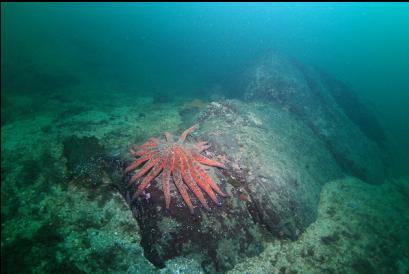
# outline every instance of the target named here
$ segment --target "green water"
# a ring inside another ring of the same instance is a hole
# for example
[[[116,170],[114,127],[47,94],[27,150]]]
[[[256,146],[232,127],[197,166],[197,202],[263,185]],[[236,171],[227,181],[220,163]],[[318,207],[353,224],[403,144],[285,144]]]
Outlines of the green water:
[[[6,92],[26,92],[34,94],[47,87],[42,81],[48,74],[57,75],[55,81],[48,79],[50,86],[78,81],[103,81],[133,92],[173,92],[194,97],[201,96],[199,87],[213,81],[221,81],[228,79],[265,50],[273,48],[300,60],[318,66],[349,84],[373,109],[398,146],[407,148],[409,137],[407,122],[409,99],[409,34],[408,3],[378,3],[338,4],[334,3],[292,4],[253,4],[249,3],[231,4],[222,3],[214,4],[181,4],[177,3],[159,4],[37,4],[6,4],[2,4],[2,90]],[[36,77],[35,72],[45,77]]]
[[[32,267],[26,256],[36,251],[26,248],[19,252],[18,246],[40,244],[40,249],[60,252],[58,248],[36,234],[32,235],[41,219],[42,195],[32,195],[40,209],[33,210],[20,202],[19,191],[23,188],[19,173],[24,170],[24,180],[47,181],[33,184],[33,193],[45,193],[54,180],[62,180],[62,170],[40,173],[44,166],[53,166],[51,159],[61,159],[61,139],[74,129],[77,135],[105,137],[119,124],[113,123],[103,129],[83,130],[88,120],[80,115],[89,110],[95,111],[90,114],[96,125],[112,114],[112,121],[128,114],[120,108],[126,106],[136,98],[141,98],[134,107],[140,118],[148,117],[146,128],[135,140],[140,141],[159,133],[160,126],[154,127],[153,123],[161,123],[162,128],[172,131],[178,129],[181,122],[176,110],[186,104],[197,104],[199,109],[207,102],[214,100],[210,91],[223,86],[222,98],[242,98],[235,87],[238,75],[267,51],[272,50],[318,68],[347,84],[380,123],[387,136],[388,147],[393,151],[388,157],[388,179],[404,180],[409,177],[409,3],[155,3],[1,3],[1,76],[2,126],[8,133],[2,134],[2,175],[2,184],[17,184],[2,192],[2,229],[4,216],[10,230],[21,231],[22,236],[2,235],[2,250],[9,238],[24,239],[14,245],[8,245],[6,251],[16,253],[22,268],[2,268],[2,273],[27,273]],[[20,227],[18,214],[11,216],[16,208],[27,208],[21,218],[29,223],[28,233]],[[72,128],[57,127],[54,121],[65,120]],[[48,142],[55,144],[45,157],[42,150]],[[61,265],[70,273],[78,273],[79,269]],[[142,102],[150,98],[156,103],[150,105]],[[359,273],[365,273],[360,266],[354,269]],[[42,135],[29,136],[40,130]],[[403,214],[409,214],[403,205]],[[402,260],[403,264],[409,266],[409,262]],[[38,260],[33,265],[42,265]],[[406,269],[401,265],[395,269]],[[146,267],[144,271],[155,271]],[[113,135],[112,140],[121,135]]]

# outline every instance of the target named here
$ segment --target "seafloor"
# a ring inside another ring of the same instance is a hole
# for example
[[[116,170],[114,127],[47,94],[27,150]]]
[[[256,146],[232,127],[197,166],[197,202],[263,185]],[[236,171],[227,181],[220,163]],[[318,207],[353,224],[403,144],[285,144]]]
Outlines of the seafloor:
[[[1,270],[5,273],[204,273],[202,261],[194,256],[180,256],[167,261],[164,268],[158,268],[145,258],[141,242],[140,228],[126,202],[115,186],[109,183],[108,175],[103,173],[83,176],[75,168],[94,169],[98,163],[83,163],[77,167],[74,159],[81,161],[81,154],[94,153],[104,153],[113,157],[125,157],[127,150],[131,144],[138,144],[152,136],[160,136],[164,131],[179,132],[192,122],[192,117],[205,109],[209,103],[205,100],[162,98],[135,95],[114,90],[110,87],[100,88],[84,87],[82,91],[77,89],[70,92],[17,95],[10,94],[3,97],[1,139],[1,205],[2,223]],[[277,238],[266,235],[257,255],[236,261],[229,268],[230,273],[409,273],[409,181],[397,178],[370,184],[352,176],[347,176],[325,183],[320,194],[317,219],[294,240]],[[220,257],[229,256],[229,250],[237,247],[227,245]],[[89,137],[87,142],[79,144],[77,137]],[[104,147],[104,152],[100,146],[94,146],[95,139]]]

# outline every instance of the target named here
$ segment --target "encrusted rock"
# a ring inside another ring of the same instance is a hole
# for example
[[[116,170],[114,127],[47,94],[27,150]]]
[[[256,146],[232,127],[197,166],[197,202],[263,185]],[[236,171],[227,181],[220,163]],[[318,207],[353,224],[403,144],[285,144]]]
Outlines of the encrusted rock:
[[[353,175],[372,183],[382,182],[385,176],[385,151],[383,147],[385,143],[385,135],[374,115],[361,103],[355,93],[344,84],[316,69],[275,53],[270,53],[265,55],[243,73],[238,91],[247,100],[271,102],[285,110],[289,111],[300,118],[314,133],[317,137],[321,139],[334,158],[346,173]]]
[[[228,168],[224,173],[228,181],[237,188],[245,191],[250,200],[249,209],[253,217],[257,222],[266,226],[275,236],[296,239],[301,232],[315,219],[318,200],[322,185],[329,180],[343,176],[341,170],[326,147],[302,121],[290,113],[271,103],[245,103],[233,100],[211,104],[202,115],[201,133],[203,137],[209,139],[214,151],[228,158],[229,162]]]

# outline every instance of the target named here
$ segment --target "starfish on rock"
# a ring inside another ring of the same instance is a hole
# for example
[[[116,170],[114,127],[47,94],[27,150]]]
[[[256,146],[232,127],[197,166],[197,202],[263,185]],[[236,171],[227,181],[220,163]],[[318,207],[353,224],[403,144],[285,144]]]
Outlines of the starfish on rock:
[[[168,210],[171,201],[170,186],[170,181],[171,177],[183,199],[193,215],[193,206],[188,193],[188,188],[192,191],[205,209],[211,210],[202,192],[203,189],[215,204],[220,205],[215,192],[224,197],[226,196],[208,174],[204,170],[203,165],[225,168],[223,164],[199,154],[209,148],[208,142],[199,142],[195,144],[184,143],[186,137],[199,125],[195,125],[184,131],[176,142],[173,139],[171,133],[165,132],[166,142],[156,138],[152,138],[140,146],[131,149],[130,153],[137,158],[133,163],[126,168],[126,173],[134,170],[143,163],[148,162],[133,175],[129,183],[130,185],[136,182],[143,176],[148,173],[139,185],[135,193],[134,197],[139,196],[151,183],[162,172],[162,185],[165,198],[165,205]]]

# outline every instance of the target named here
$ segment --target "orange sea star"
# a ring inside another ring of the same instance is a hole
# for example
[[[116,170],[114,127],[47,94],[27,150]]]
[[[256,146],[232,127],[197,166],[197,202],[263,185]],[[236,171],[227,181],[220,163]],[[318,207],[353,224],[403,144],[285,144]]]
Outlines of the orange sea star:
[[[201,165],[204,165],[225,168],[223,164],[199,154],[210,147],[206,142],[199,142],[195,144],[184,143],[186,136],[199,126],[195,125],[184,131],[176,142],[173,139],[171,133],[165,132],[166,141],[162,141],[157,138],[152,138],[142,145],[131,149],[129,153],[138,158],[126,168],[126,172],[132,171],[144,162],[148,161],[145,165],[134,174],[130,180],[130,185],[136,182],[150,170],[150,171],[138,186],[138,188],[134,195],[135,198],[140,195],[161,172],[162,174],[162,182],[165,199],[166,208],[168,209],[171,201],[170,186],[170,178],[172,177],[173,181],[185,202],[189,208],[191,213],[193,213],[193,206],[187,190],[189,188],[195,195],[206,210],[211,210],[202,192],[203,189],[216,204],[220,205],[215,192],[224,197],[225,195],[218,186],[204,170]]]

